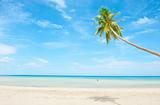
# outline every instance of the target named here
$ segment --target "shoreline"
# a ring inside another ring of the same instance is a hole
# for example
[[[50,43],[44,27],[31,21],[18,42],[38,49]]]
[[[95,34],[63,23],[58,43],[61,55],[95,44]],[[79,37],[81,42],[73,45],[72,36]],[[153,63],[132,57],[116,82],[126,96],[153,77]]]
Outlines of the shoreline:
[[[39,89],[42,90],[40,89],[45,90],[49,89],[47,90],[57,89],[61,90],[65,89],[68,90],[72,89],[79,90],[148,90],[152,89],[156,90],[160,90],[160,87],[152,87],[154,88],[150,87],[127,87],[129,88],[125,87],[116,87],[110,88],[112,87],[105,87],[107,88],[103,87],[87,87],[89,88],[85,87],[61,87],[63,86],[59,87],[56,87],[52,86],[54,87],[48,86],[50,87],[44,87],[30,86],[15,86],[11,85],[13,86],[5,85],[0,85],[0,88],[6,88],[11,89],[9,88],[15,89],[13,88],[18,89]]]

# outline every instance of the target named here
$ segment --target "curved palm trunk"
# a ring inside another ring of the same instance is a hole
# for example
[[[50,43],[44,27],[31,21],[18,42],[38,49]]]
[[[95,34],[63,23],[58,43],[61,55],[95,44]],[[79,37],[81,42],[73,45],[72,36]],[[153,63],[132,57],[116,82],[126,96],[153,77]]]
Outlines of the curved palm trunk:
[[[139,46],[131,42],[130,42],[124,38],[123,38],[120,36],[111,28],[112,32],[120,39],[125,42],[139,49],[147,52],[157,56],[160,57],[160,53],[155,52],[146,48]]]

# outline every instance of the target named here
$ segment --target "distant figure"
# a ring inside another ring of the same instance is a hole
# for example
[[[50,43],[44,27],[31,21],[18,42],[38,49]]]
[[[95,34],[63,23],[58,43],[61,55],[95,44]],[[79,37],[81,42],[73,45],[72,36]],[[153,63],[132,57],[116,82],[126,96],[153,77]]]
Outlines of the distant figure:
[[[97,82],[99,82],[99,79],[97,79]]]

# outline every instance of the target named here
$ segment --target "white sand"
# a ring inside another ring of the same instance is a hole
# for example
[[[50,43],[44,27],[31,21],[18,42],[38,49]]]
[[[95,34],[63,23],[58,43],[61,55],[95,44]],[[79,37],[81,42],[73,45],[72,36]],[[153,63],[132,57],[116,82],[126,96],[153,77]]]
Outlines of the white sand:
[[[91,89],[87,88],[83,89],[79,88],[42,88],[22,87],[12,87],[0,86],[0,105],[160,105],[160,88],[147,88],[127,89]]]

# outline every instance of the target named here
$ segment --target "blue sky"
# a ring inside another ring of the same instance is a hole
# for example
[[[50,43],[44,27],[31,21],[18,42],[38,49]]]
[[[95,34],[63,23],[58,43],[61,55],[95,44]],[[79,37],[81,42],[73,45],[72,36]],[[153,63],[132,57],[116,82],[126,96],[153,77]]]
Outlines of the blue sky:
[[[114,12],[122,12],[116,19],[121,19],[124,21],[119,23],[124,29],[122,32],[124,37],[135,43],[153,50],[160,52],[160,1],[158,0],[109,0],[0,0],[0,74],[42,74],[65,75],[160,75],[160,58],[139,50],[123,42],[112,40],[108,45],[105,43],[105,39],[101,39],[94,35],[96,27],[94,24],[93,19],[98,13],[100,7],[107,7]]]

